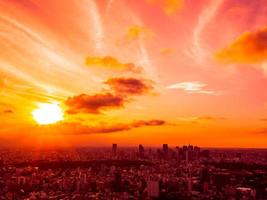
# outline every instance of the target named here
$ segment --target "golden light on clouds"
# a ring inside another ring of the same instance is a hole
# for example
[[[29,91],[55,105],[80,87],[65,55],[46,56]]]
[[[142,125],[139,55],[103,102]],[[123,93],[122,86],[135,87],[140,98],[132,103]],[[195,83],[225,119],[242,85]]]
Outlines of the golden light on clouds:
[[[33,110],[32,115],[34,119],[38,124],[43,125],[52,124],[57,122],[63,120],[63,114],[62,110],[58,104],[56,103],[39,103],[37,109]]]

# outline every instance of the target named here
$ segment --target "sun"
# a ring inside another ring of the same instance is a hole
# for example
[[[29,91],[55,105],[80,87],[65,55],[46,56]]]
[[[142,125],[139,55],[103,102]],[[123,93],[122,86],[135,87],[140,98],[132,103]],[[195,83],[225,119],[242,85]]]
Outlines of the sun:
[[[38,124],[43,125],[52,124],[57,122],[63,120],[63,114],[62,110],[58,104],[56,103],[39,103],[37,109],[33,110],[32,115],[34,119]]]

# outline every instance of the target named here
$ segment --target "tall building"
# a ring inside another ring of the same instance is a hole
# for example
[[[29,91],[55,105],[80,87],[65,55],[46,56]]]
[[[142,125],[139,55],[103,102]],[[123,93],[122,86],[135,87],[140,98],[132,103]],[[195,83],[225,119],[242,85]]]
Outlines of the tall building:
[[[112,144],[112,155],[115,156],[116,156],[117,152],[117,144]]]
[[[144,155],[145,151],[144,146],[140,144],[139,146],[139,150],[138,154],[139,152],[139,157],[142,158],[144,158]]]
[[[166,157],[167,159],[169,151],[168,144],[163,144],[162,148],[162,152],[165,159]]]

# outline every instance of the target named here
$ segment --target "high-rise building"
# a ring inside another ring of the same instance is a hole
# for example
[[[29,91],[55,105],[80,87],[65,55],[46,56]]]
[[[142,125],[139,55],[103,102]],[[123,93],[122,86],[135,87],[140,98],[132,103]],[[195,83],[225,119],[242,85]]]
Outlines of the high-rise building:
[[[165,159],[166,157],[167,159],[169,151],[168,144],[163,144],[162,148],[162,152]]]
[[[144,146],[140,144],[139,147],[139,156],[140,158],[144,158],[144,155],[145,151]]]
[[[112,155],[115,156],[116,156],[117,152],[117,144],[112,144]]]

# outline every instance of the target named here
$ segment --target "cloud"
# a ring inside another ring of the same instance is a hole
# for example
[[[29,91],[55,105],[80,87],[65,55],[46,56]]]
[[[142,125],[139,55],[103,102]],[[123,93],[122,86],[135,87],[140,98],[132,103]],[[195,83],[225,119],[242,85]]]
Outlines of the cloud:
[[[168,89],[180,89],[186,91],[187,93],[191,93],[206,94],[211,94],[209,95],[215,94],[215,91],[211,90],[207,90],[204,88],[208,85],[206,84],[201,82],[195,81],[193,82],[182,82],[173,84],[166,87]]]
[[[9,109],[5,109],[3,110],[2,110],[1,114],[13,114],[15,112],[13,110]]]
[[[104,93],[102,94],[97,94],[93,95],[81,94],[77,96],[71,97],[68,98],[65,103],[69,108],[66,113],[72,114],[81,113],[79,112],[85,113],[99,114],[102,110],[118,108],[124,107],[123,106],[125,102],[124,98],[120,97],[121,96],[116,96],[110,93]]]
[[[267,28],[254,32],[246,32],[244,33],[235,41],[226,47],[222,49],[215,54],[215,58],[220,61],[227,63],[248,63],[246,64],[261,63],[267,61]]]
[[[125,78],[122,77],[118,78],[112,78],[108,79],[105,83],[109,85],[113,90],[116,94],[123,95],[141,95],[146,93],[153,89],[152,85],[152,81],[145,80],[133,78]]]
[[[228,120],[227,119],[226,117],[212,116],[193,116],[191,117],[182,117],[178,118],[179,121],[192,124],[197,124],[203,122],[212,122],[224,120]]]
[[[183,7],[184,0],[145,0],[149,3],[155,4],[160,6],[166,15],[172,15],[176,13]]]
[[[142,71],[141,67],[138,67],[136,66],[132,63],[122,63],[115,58],[110,56],[101,57],[97,57],[90,56],[86,57],[86,65],[90,67],[98,67],[113,70],[124,71],[128,71],[132,72],[139,73]]]
[[[151,30],[144,26],[138,25],[133,25],[132,27],[131,25],[127,31],[127,34],[126,34],[128,38],[133,40],[140,39],[150,38],[154,36],[156,34],[151,31]]]
[[[218,120],[224,120],[228,119],[224,117],[220,117],[208,116],[200,116],[202,117],[198,117],[197,120],[211,121]]]
[[[5,114],[13,114],[15,112],[13,110],[7,109],[2,112]]]
[[[126,131],[131,129],[132,128],[128,125],[126,124],[122,124],[104,125],[96,125],[92,126],[88,125],[83,125],[79,123],[61,123],[63,124],[58,124],[53,127],[57,132],[69,135],[89,134],[97,134],[101,133],[101,134],[118,132],[121,131]]]
[[[141,121],[137,121],[133,123],[132,124],[133,127],[137,127],[148,126],[160,126],[166,124],[166,121],[162,120],[153,120],[147,121],[139,120]]]
[[[148,126],[161,126],[166,124],[167,123],[163,120],[150,120],[146,121],[140,120],[141,121],[130,122],[132,123],[118,124],[107,124],[89,125],[85,125],[78,123],[60,123],[53,125],[52,124],[53,128],[52,129],[60,133],[72,135],[85,134],[103,134],[119,132],[123,131],[127,131],[132,129],[137,128]],[[47,127],[47,128],[51,128],[51,125]]]
[[[220,6],[225,2],[222,0],[212,0],[211,2],[206,5],[204,9],[200,14],[198,18],[197,24],[193,27],[195,27],[193,31],[193,37],[192,39],[193,45],[191,50],[192,54],[190,54],[197,62],[202,63],[209,54],[209,53],[208,49],[206,49],[204,44],[203,43],[203,32],[207,26],[211,21],[217,13]]]
[[[110,91],[107,92],[94,94],[95,95],[81,94],[76,96],[70,97],[64,102],[69,108],[67,111],[68,114],[87,113],[94,114],[98,114],[102,111],[111,109],[120,108],[124,107],[124,104],[128,102],[134,100],[129,98],[129,97],[146,94],[153,89],[152,85],[152,81],[134,78],[126,78],[121,77],[117,78],[111,78],[104,82],[106,84],[110,86]]]

